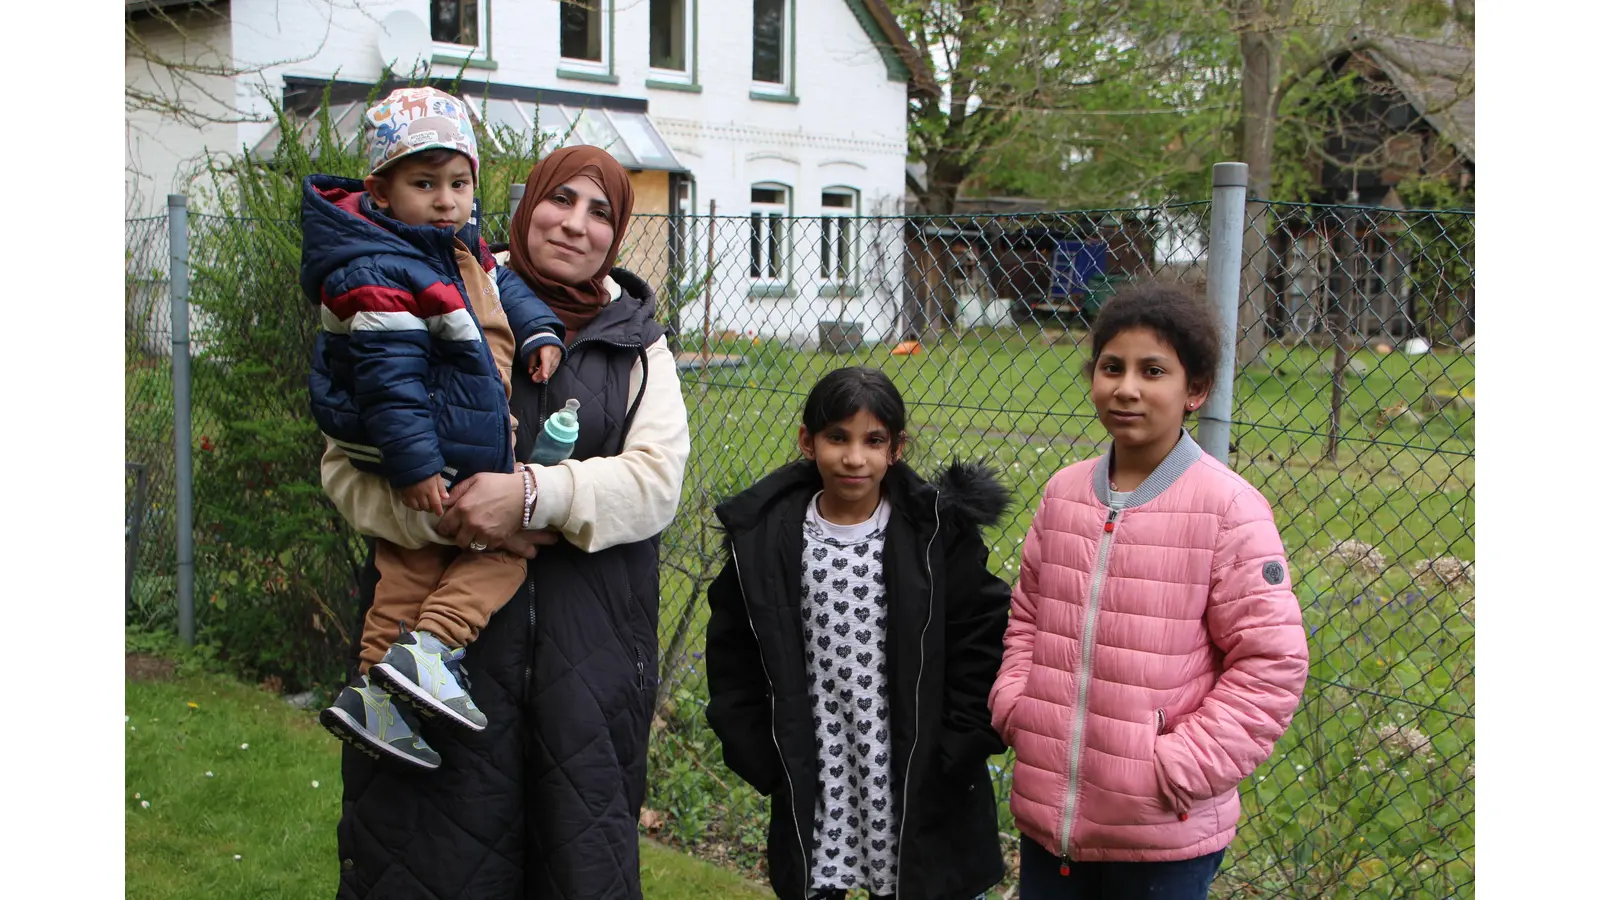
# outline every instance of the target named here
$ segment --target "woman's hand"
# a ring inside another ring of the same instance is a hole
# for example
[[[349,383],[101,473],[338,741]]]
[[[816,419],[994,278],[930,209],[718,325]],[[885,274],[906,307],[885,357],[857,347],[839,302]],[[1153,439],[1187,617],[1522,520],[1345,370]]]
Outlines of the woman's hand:
[[[521,530],[524,496],[524,481],[521,473],[478,473],[455,485],[445,504],[445,512],[436,526],[437,533],[466,549],[475,542],[497,548],[507,547],[512,536],[524,534]]]
[[[536,558],[540,547],[554,545],[561,539],[560,533],[552,529],[541,529],[533,531],[519,531],[510,536],[500,545],[491,545],[491,549],[501,550],[521,556],[527,559]]]

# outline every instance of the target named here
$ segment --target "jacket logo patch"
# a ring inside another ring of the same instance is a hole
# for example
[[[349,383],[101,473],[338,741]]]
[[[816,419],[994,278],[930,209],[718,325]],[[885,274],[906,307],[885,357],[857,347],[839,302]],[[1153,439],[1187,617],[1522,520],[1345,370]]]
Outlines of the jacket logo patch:
[[[1285,580],[1286,572],[1283,564],[1275,560],[1264,563],[1263,570],[1263,576],[1269,585],[1279,585]]]

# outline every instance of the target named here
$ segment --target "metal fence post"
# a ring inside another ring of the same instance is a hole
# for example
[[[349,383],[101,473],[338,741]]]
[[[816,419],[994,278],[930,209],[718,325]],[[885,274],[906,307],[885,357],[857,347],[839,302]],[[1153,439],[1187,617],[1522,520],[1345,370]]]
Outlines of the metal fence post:
[[[174,427],[178,628],[183,644],[192,646],[195,638],[191,389],[189,313],[188,230],[187,197],[172,193],[168,198],[173,399],[174,403]]]
[[[1199,414],[1197,441],[1206,452],[1226,464],[1229,460],[1238,321],[1238,311],[1245,218],[1247,167],[1244,163],[1224,162],[1213,165],[1210,238],[1208,242],[1206,284],[1207,301],[1217,317],[1221,336],[1222,354],[1215,383]]]
[[[509,194],[508,230],[510,219],[514,217],[523,198],[527,185],[518,183],[510,185]]]

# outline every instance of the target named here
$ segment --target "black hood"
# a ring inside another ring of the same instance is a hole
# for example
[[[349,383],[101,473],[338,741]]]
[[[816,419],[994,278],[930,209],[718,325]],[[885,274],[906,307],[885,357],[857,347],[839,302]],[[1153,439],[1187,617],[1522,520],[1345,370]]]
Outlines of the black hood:
[[[608,276],[619,285],[622,292],[619,298],[606,306],[596,318],[577,335],[580,340],[601,340],[624,345],[639,343],[648,346],[661,336],[660,324],[652,322],[658,303],[656,292],[640,277],[620,267],[613,267]]]
[[[953,460],[937,477],[938,501],[941,508],[980,527],[989,527],[998,523],[1010,508],[1012,497],[1010,490],[1004,486],[995,470],[981,464]]]
[[[923,480],[907,463],[901,462],[890,467],[883,480],[892,504],[899,507],[919,507],[930,514],[936,506],[940,514],[964,520],[977,528],[997,524],[1011,505],[1011,491],[1002,484],[996,471],[981,464],[954,459],[930,481]],[[808,498],[822,488],[821,476],[813,462],[802,459],[786,465],[766,476],[749,488],[718,504],[715,511],[727,530],[736,531],[747,529],[770,513],[777,504],[799,492]]]

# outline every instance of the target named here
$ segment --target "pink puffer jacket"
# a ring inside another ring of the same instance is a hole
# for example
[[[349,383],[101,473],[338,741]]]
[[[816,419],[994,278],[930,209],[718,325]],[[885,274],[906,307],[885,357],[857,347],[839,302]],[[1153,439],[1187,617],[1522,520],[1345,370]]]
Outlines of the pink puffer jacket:
[[[1270,754],[1299,701],[1308,669],[1307,641],[1272,511],[1259,492],[1185,436],[1115,516],[1109,508],[1108,457],[1068,466],[1052,478],[1025,542],[1000,673],[989,697],[994,726],[1017,753],[1010,807],[1022,832],[1048,849],[1079,861],[1164,861],[1194,858],[1226,847],[1235,834],[1240,808],[1237,786]]]

